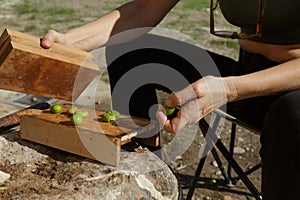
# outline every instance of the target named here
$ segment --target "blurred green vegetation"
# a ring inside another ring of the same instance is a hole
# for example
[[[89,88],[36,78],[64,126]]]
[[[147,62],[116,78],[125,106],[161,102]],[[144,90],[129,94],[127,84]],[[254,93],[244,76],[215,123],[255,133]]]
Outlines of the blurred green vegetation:
[[[129,1],[130,0],[104,0],[100,1],[94,0],[85,1],[73,0],[53,0],[49,1],[45,0],[25,0],[21,1],[13,0],[0,0],[0,3],[3,5],[0,12],[4,17],[0,17],[0,28],[8,27],[37,36],[42,36],[50,29],[54,29],[58,31],[63,32],[88,22]],[[209,0],[184,0],[178,2],[178,3],[157,27],[160,27],[178,31],[186,35],[194,40],[202,46],[210,50],[222,51],[221,53],[234,57],[238,47],[237,41],[214,37],[209,34]],[[233,27],[226,24],[220,12],[216,12],[216,26],[224,27],[230,31]],[[224,48],[228,49],[224,52]],[[10,17],[14,15],[16,17]]]
[[[209,0],[188,0],[184,1],[183,9],[184,8],[185,9],[192,9],[197,10],[205,8],[209,8],[210,2]]]

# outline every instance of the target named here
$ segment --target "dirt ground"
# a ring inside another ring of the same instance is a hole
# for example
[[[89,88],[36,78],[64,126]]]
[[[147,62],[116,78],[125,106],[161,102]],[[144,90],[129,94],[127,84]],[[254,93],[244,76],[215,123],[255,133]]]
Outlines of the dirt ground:
[[[82,167],[93,170],[95,166],[91,166],[89,161],[83,161],[80,157],[60,151],[54,151],[50,149],[42,154],[48,155],[36,161],[32,160],[34,158],[27,158],[33,162],[29,165],[23,162],[16,162],[14,165],[2,156],[1,159],[0,170],[11,175],[9,184],[0,185],[0,199],[10,199],[18,196],[20,197],[34,194],[41,195],[47,199],[47,195],[57,197],[56,199],[60,199],[67,195],[73,194],[76,195],[76,199],[87,199],[84,195],[82,190],[76,190],[78,184],[77,180],[71,177],[82,176]],[[242,181],[238,180],[235,186],[226,184],[220,170],[211,153],[209,153],[202,172],[197,183],[196,189],[193,196],[194,200],[228,200],[232,199],[237,200],[246,200],[253,199],[249,191]],[[186,128],[183,132],[186,136],[180,138],[176,138],[179,146],[185,143],[188,139],[193,141],[183,154],[178,154],[174,160],[167,162],[177,177],[178,181],[183,193],[183,199],[187,194],[199,161],[200,149],[203,148],[203,138],[201,133],[195,124]],[[259,153],[259,136],[239,126],[237,128],[235,158],[242,168],[246,170],[254,166],[260,162]],[[5,136],[7,140],[17,142],[24,145],[25,149],[11,147],[11,156],[22,155],[22,151],[31,151],[35,149],[42,149],[35,144],[24,141],[19,138],[18,126],[16,129],[11,131],[9,137]],[[230,135],[230,123],[226,120],[220,137],[223,143],[228,147]],[[174,141],[176,136],[163,132],[161,134],[161,142],[162,148],[170,142]],[[0,115],[3,116],[20,108],[9,105],[1,103]],[[249,176],[250,179],[259,190],[260,187],[260,168]],[[219,154],[226,169],[228,165],[221,154]],[[101,182],[98,184],[113,184],[114,179],[109,182]],[[194,138],[190,131],[198,130]],[[232,177],[236,177],[235,171],[232,171]],[[105,165],[99,165],[100,168],[105,168]],[[1,91],[1,95],[5,94]]]
[[[197,186],[192,199],[206,200],[210,199],[217,200],[245,200],[254,199],[249,191],[241,180],[238,180],[235,185],[228,185],[225,181],[224,177],[221,173],[221,171],[211,153],[208,154],[208,155],[201,174],[198,180]],[[259,150],[260,146],[259,140],[259,136],[243,128],[238,126],[237,130],[235,150],[234,158],[242,168],[245,171],[260,163]],[[199,142],[202,138],[198,134],[193,143],[183,155],[181,160],[177,161],[175,164],[174,170],[176,173],[183,189],[185,198],[199,161],[198,156]],[[229,149],[230,135],[231,137],[230,131],[231,123],[227,121],[220,137],[225,146]],[[261,169],[258,170],[250,174],[249,177],[252,182],[260,192]],[[228,164],[220,152],[216,151],[221,158],[226,171],[228,168]],[[232,177],[236,178],[237,176],[234,170],[231,170]]]
[[[19,162],[12,164],[2,156],[0,170],[5,172],[11,175],[11,181],[7,184],[0,185],[0,199],[11,199],[11,197],[33,194],[43,195],[47,200],[47,196],[59,195],[57,199],[63,198],[66,195],[72,194],[77,195],[76,199],[86,199],[81,190],[74,190],[78,184],[72,177],[81,175],[82,171],[82,167],[90,169],[89,161],[82,162],[82,158],[63,152],[51,151],[45,152],[48,156],[43,159],[38,160],[29,166],[25,163]],[[185,198],[189,189],[192,180],[199,161],[200,149],[203,148],[203,138],[200,130],[198,130],[196,124],[188,127],[183,131],[184,137],[179,137],[163,132],[161,134],[161,143],[162,147],[177,139],[178,145],[182,145],[191,139],[192,141],[183,154],[178,154],[174,160],[167,162],[173,170],[178,179],[179,184],[182,189],[183,194],[183,198]],[[245,200],[252,199],[250,192],[240,180],[233,186],[226,185],[220,170],[211,153],[209,153],[202,172],[197,183],[196,189],[193,196],[194,200],[228,200],[232,199],[237,200]],[[259,153],[259,136],[239,126],[237,128],[235,156],[234,157],[243,169],[246,170],[254,166],[260,162]],[[19,133],[18,129],[12,130],[10,135],[14,138],[4,137],[10,141],[15,141],[24,145],[26,151],[33,149],[39,149],[39,145],[27,143],[19,138]],[[230,122],[226,120],[220,137],[223,143],[228,147],[230,135]],[[1,103],[0,115],[3,116],[20,108],[9,105]],[[260,169],[249,176],[256,187],[260,189]],[[22,155],[23,148],[19,149],[12,146],[11,156]],[[227,169],[227,164],[221,154],[219,154],[225,167]],[[232,170],[232,176],[236,178],[236,174]],[[111,183],[101,182],[98,184],[113,184]],[[197,130],[195,135],[189,133]],[[105,168],[105,165],[99,165],[100,168]],[[2,98],[6,93],[1,92]],[[6,95],[7,98],[13,95]]]
[[[0,184],[0,199],[10,199],[10,197],[27,192],[34,193],[44,192],[44,194],[59,193],[62,195],[71,191],[60,191],[59,186],[60,182],[65,182],[69,181],[70,173],[81,173],[76,170],[76,162],[66,168],[61,163],[54,159],[47,159],[42,163],[37,163],[31,177],[23,177],[23,182],[16,183],[8,190],[2,190]],[[199,178],[193,199],[198,200],[245,200],[254,199],[240,179],[235,186],[226,186],[222,184],[224,179],[211,153],[209,153],[201,175]],[[192,143],[183,155],[177,157],[175,161],[170,164],[178,179],[183,192],[183,197],[186,197],[190,184],[198,164],[199,158],[199,150],[203,144],[203,138],[199,130]],[[245,171],[260,162],[259,151],[260,147],[259,136],[239,126],[237,126],[236,151],[234,157]],[[10,173],[12,178],[16,176],[20,176],[26,168],[23,163],[11,166],[4,162],[0,164],[0,170]],[[5,23],[0,24],[1,31],[5,26],[14,27],[20,31],[27,24],[32,22],[25,21],[29,16],[24,16],[22,27],[16,25],[13,21],[21,17],[18,15],[13,15],[8,8],[7,17],[8,17]],[[230,139],[230,122],[226,121],[224,128],[220,137],[224,144],[228,147]],[[249,176],[256,187],[260,190],[261,170],[259,169]],[[18,108],[8,105],[0,105],[5,107],[0,108],[2,116],[14,111]],[[233,49],[219,48],[216,51],[235,57],[236,55],[232,53]],[[80,5],[79,1],[64,1],[64,6],[72,7],[71,4],[79,9]],[[165,133],[162,136],[162,144],[169,142],[175,136]],[[209,49],[214,49],[214,47],[209,45],[206,40],[201,39],[197,39],[197,42]],[[162,25],[167,24],[168,21],[176,21],[176,15],[169,15]],[[195,11],[191,11],[193,15],[188,19],[203,16],[203,11],[196,15]],[[26,185],[28,179],[36,179],[36,185]],[[86,1],[93,6],[97,6],[102,2],[94,1]],[[88,15],[80,22],[88,21],[94,17]],[[56,24],[56,28],[63,30],[63,25]],[[58,1],[48,1],[49,4],[58,4]],[[116,1],[112,1],[111,6],[117,5]],[[55,171],[58,177],[54,177],[53,170]],[[232,174],[234,178],[236,175],[233,170]],[[108,5],[107,1],[101,3]],[[0,8],[5,11],[5,6]],[[104,13],[103,8],[99,13]],[[219,154],[222,160],[225,161],[223,157]],[[75,159],[72,156],[68,159]],[[175,14],[180,11],[176,10]],[[226,169],[227,164],[224,162]],[[95,10],[91,13],[95,14]],[[61,156],[66,155],[62,153]],[[39,20],[37,23],[41,23]]]

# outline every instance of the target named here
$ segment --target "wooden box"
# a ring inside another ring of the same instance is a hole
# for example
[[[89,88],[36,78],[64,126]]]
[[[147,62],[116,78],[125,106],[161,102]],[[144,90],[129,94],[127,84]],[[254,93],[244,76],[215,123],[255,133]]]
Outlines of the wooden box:
[[[56,114],[52,114],[49,109],[44,111],[38,110],[30,112],[31,114],[21,116],[20,131],[20,137],[24,139],[62,150],[115,166],[119,165],[121,146],[131,141],[133,137],[137,137],[138,134],[152,133],[157,131],[157,123],[151,122],[151,125],[148,120],[122,115],[120,117],[115,124],[102,121],[100,116],[106,112],[99,110],[93,110],[76,106],[81,110],[85,110],[89,112],[89,116],[85,118],[82,124],[76,126],[71,123],[70,118],[66,110],[73,105],[67,104],[63,106],[62,113]]]
[[[77,98],[99,72],[99,68],[93,61],[93,59],[90,53],[67,47],[56,43],[51,49],[45,49],[40,46],[40,38],[9,29],[5,29],[0,38],[0,89],[9,90],[23,93],[36,95],[70,101]]]

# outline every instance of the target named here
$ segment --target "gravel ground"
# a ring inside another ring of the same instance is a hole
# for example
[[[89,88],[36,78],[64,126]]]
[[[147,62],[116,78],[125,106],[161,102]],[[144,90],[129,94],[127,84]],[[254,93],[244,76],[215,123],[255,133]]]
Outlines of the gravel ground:
[[[201,133],[196,125],[187,127],[180,136],[176,136],[166,133],[162,133],[162,145],[168,145],[172,140],[175,146],[167,151],[177,150],[176,145],[184,145],[185,151],[174,154],[172,159],[165,158],[172,168],[178,179],[183,189],[184,196],[186,196],[187,192],[199,160],[199,153],[204,141]],[[223,177],[218,167],[211,154],[208,154],[206,162],[193,197],[196,200],[246,200],[253,199],[244,184],[239,180],[235,187],[224,186],[221,184]],[[180,31],[194,38],[202,47],[233,57],[237,57],[236,49],[228,49],[225,43],[218,46],[211,45],[210,41],[214,40],[208,33],[207,29],[194,27],[202,18],[207,16],[207,10],[183,10],[180,3],[179,6],[162,22],[161,27],[166,27]],[[49,27],[62,31],[62,32],[72,27],[86,22],[106,12],[111,8],[115,7],[121,3],[117,0],[107,1],[89,0],[84,4],[81,0],[53,1],[44,1],[31,0],[38,5],[45,5],[40,10],[45,7],[53,7],[57,8],[63,4],[63,6],[74,8],[76,12],[76,17],[67,22],[68,16],[62,15]],[[44,16],[44,13],[35,13],[31,15],[28,13],[21,14],[12,9],[12,5],[20,5],[23,1],[0,0],[1,5],[0,8],[0,26],[1,30],[8,27],[40,36],[49,28],[48,22],[55,16]],[[234,157],[244,170],[248,169],[256,164],[260,161],[259,152],[260,145],[259,140],[259,136],[238,126],[237,128],[236,151]],[[100,92],[96,99],[98,109],[107,109],[110,105],[109,87],[107,83],[107,76],[102,76],[103,84],[98,89]],[[0,115],[1,117],[21,109],[22,108],[5,103],[6,100],[16,95],[18,93],[0,90]],[[230,123],[226,122],[220,136],[225,145],[228,147],[230,135]],[[249,176],[258,189],[260,188],[260,169]],[[82,95],[83,101],[89,99],[89,95]],[[177,24],[179,20],[184,21],[180,24]],[[185,23],[185,20],[192,23]],[[220,157],[224,162],[224,157]],[[217,12],[218,19],[220,18]]]

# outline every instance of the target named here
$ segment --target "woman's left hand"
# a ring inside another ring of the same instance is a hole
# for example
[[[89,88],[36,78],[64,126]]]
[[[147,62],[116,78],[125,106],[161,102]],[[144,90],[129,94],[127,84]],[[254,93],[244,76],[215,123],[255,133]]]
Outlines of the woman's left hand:
[[[219,107],[228,102],[227,94],[229,93],[228,88],[223,78],[210,76],[207,76],[197,81],[180,91],[170,94],[166,101],[166,105],[173,108],[176,107],[181,107],[177,114],[177,116],[171,119],[168,119],[164,112],[163,108],[161,105],[156,115],[158,120],[163,127],[166,131],[172,133],[176,133],[181,130],[184,126],[195,123],[215,109],[219,108]]]

